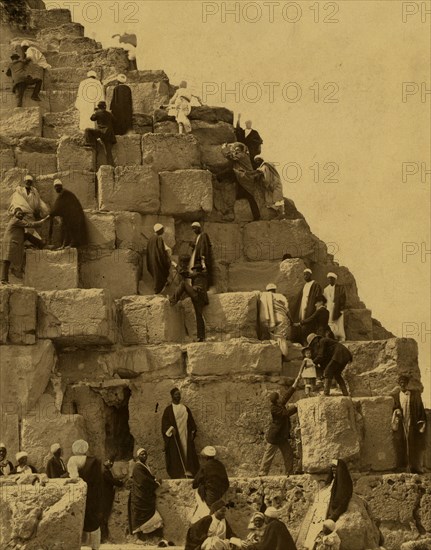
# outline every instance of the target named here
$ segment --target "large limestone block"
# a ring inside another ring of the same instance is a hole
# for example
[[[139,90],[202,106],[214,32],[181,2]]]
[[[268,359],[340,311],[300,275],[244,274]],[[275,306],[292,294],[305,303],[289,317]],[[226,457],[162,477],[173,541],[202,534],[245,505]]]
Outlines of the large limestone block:
[[[44,114],[43,119],[43,137],[46,138],[60,139],[64,136],[74,137],[79,130],[79,111],[73,108],[68,110],[59,112],[53,111],[54,112]],[[75,97],[76,99],[76,91],[73,91]],[[88,159],[86,159],[87,165],[88,163]],[[82,168],[78,166],[78,170]],[[94,171],[94,167],[90,169]],[[70,93],[69,91],[64,93]]]
[[[118,377],[125,378],[133,378],[139,376],[148,381],[168,378],[185,376],[185,364],[182,347],[178,344],[159,344],[131,347],[120,347],[112,351],[86,351],[79,350],[72,353],[67,352],[60,353],[57,370],[60,374],[63,382],[67,384],[83,382],[100,382]]]
[[[209,295],[209,305],[205,307],[204,313],[206,328],[206,333],[208,338],[218,340],[225,340],[242,337],[257,338],[257,324],[258,314],[257,309],[258,293],[254,292],[238,292],[234,293],[214,294]],[[194,336],[196,333],[196,327],[194,311],[190,300],[184,300],[183,304],[185,311],[185,320],[187,328],[187,333]]]
[[[142,164],[141,141],[141,136],[130,134],[128,135],[120,136],[116,136],[117,143],[114,146],[112,152],[113,152],[114,162],[116,166],[133,166]]]
[[[407,338],[393,338],[382,341],[348,342],[344,343],[353,354],[353,362],[344,370],[343,375],[348,383],[351,395],[355,397],[363,397],[390,394],[397,384],[399,375],[404,374],[411,377],[410,384],[411,389],[421,389],[420,374],[418,363],[418,352],[416,340]]]
[[[40,29],[48,29],[55,28],[61,25],[67,24],[72,22],[71,18],[71,14],[70,10],[66,9],[52,9],[48,10],[40,9],[32,9],[30,12],[30,17],[29,26],[39,30]]]
[[[156,344],[166,342],[182,342],[184,339],[184,322],[182,310],[171,306],[168,299],[163,296],[131,296],[125,297],[118,301],[119,314],[122,339],[124,344],[128,345],[143,344]]]
[[[94,172],[82,171],[67,171],[69,172],[52,173],[48,175],[43,175],[37,178],[36,182],[36,186],[42,198],[48,205],[53,206],[58,195],[55,191],[53,184],[54,180],[58,178],[62,180],[64,188],[68,189],[76,195],[84,209],[92,209],[96,208],[96,178]]]
[[[22,420],[21,433],[21,447],[29,452],[31,459],[31,464],[37,468],[38,472],[45,471],[47,461],[51,456],[49,450],[53,442],[59,443],[62,447],[64,451],[63,460],[67,461],[71,455],[71,447],[74,441],[78,439],[87,439],[83,416],[76,414],[61,414],[56,408],[52,396],[45,394],[40,399],[34,410],[30,411]]]
[[[133,113],[132,124],[133,122],[133,131],[137,134],[144,134],[153,132],[153,127],[152,116],[141,113]]]
[[[34,477],[30,476],[28,483],[21,485],[10,485],[2,487],[0,498],[2,513],[0,517],[0,529],[3,541],[20,541],[19,546],[22,550],[41,549],[59,550],[63,549],[74,550],[80,550],[85,508],[87,487],[85,482],[81,480],[76,484],[68,484],[66,480],[50,480],[45,486],[38,482],[32,484]]]
[[[118,210],[139,212],[143,214],[157,214],[160,207],[160,186],[158,176],[150,167],[144,166],[129,166],[113,168],[108,166],[102,166],[99,170],[98,174],[99,200],[99,209],[119,211]]]
[[[115,217],[113,214],[109,213],[93,211],[86,211],[85,214],[87,226],[88,244],[91,256],[105,253],[100,249],[114,249],[116,244],[115,223]]]
[[[187,371],[190,376],[226,376],[232,374],[280,374],[282,366],[280,348],[274,343],[269,342],[261,343],[248,341],[240,338],[219,342],[192,343],[187,345]]]
[[[203,106],[193,106],[190,115],[190,120],[198,120],[210,123],[214,123],[223,122],[232,125],[234,120],[234,116],[233,111],[223,107],[217,107],[205,105]]]
[[[16,414],[20,417],[33,407],[45,390],[56,362],[55,350],[50,340],[39,340],[32,346],[5,345],[1,347],[1,378],[0,391],[3,414]]]
[[[19,450],[20,434],[20,418],[18,414],[14,413],[8,413],[6,407],[2,406],[0,428],[0,441],[6,446],[7,452],[7,459],[11,461],[14,465],[15,462],[14,457]]]
[[[115,344],[116,336],[113,304],[109,293],[104,290],[92,289],[73,289],[60,291],[40,292],[38,303],[38,321],[37,334],[39,338],[49,338],[60,344],[69,345],[86,345]]]
[[[69,23],[65,22],[64,24],[60,24],[49,28],[45,28],[37,33],[37,39],[41,46],[48,50],[54,49],[58,42],[67,37],[83,37],[85,30],[82,24],[76,23]],[[51,60],[51,56],[46,57],[48,61],[52,66]],[[64,62],[62,66],[66,65]]]
[[[213,196],[214,208],[209,218],[212,221],[219,221],[230,222],[234,221],[234,209],[236,201],[236,182],[231,179],[221,179],[215,178],[213,181]]]
[[[26,169],[35,176],[42,174],[51,174],[56,172],[57,166],[57,144],[55,140],[44,138],[27,137],[19,140],[18,145],[15,149],[15,155],[17,166]]]
[[[16,166],[16,161],[14,153],[14,148],[5,143],[0,142],[0,170],[4,171],[12,169]]]
[[[14,108],[0,111],[0,131],[1,135],[11,138],[20,138],[23,136],[29,136],[42,137],[42,117],[39,107],[23,107],[21,108]]]
[[[107,250],[101,250],[91,249],[82,253],[80,268],[80,280],[82,288],[100,288],[108,290],[113,299],[136,294],[140,275],[140,269],[141,259],[138,253],[132,250],[125,249]]]
[[[168,103],[169,99],[169,84],[165,81],[133,82],[129,80],[128,85],[132,89],[133,104],[133,108],[135,112],[147,114],[151,114],[162,105]],[[112,86],[107,91],[107,102],[109,103],[112,97]]]
[[[180,170],[195,168],[200,168],[201,164],[198,143],[192,135],[187,135],[173,134],[169,135],[153,134],[145,134],[142,138],[142,150],[143,164],[151,167],[156,172]]]
[[[396,451],[391,423],[393,407],[393,399],[390,397],[383,397],[358,398],[353,400],[360,417],[358,424],[361,433],[360,452],[361,469],[377,471],[387,471],[396,468],[397,462]]]
[[[349,340],[359,341],[357,340],[369,340],[373,338],[373,325],[371,315],[371,310],[367,309],[346,309],[344,313],[346,338]]]
[[[379,548],[379,531],[375,524],[369,515],[363,501],[358,496],[354,494],[345,513],[340,516],[336,523],[336,530],[341,540],[340,550],[365,550],[371,548]]]
[[[48,89],[65,90],[73,90],[77,91],[80,82],[86,78],[87,69],[81,67],[77,68],[73,67],[62,67],[58,68],[53,68],[45,73],[45,84]],[[65,45],[69,43],[72,47],[84,40],[86,43],[89,39],[77,38],[68,39],[62,40],[60,46],[60,51],[77,51],[73,49],[66,49]]]
[[[95,154],[93,149],[84,147],[84,141],[82,135],[77,135],[75,136],[65,136],[60,139],[57,152],[57,167],[59,172],[64,171],[86,171],[95,172]]]
[[[58,114],[62,112],[70,110],[74,110],[74,107],[76,99],[76,91],[62,90],[50,90],[49,95],[49,99],[50,113],[54,113]],[[77,130],[77,119],[75,125],[74,123],[75,133]],[[62,54],[68,57],[70,61],[70,54]],[[44,127],[45,125],[45,118],[44,120]],[[60,54],[54,54],[58,56]]]
[[[246,225],[244,229],[244,253],[247,258],[252,261],[267,260],[281,260],[284,254],[289,253],[293,257],[306,258],[317,261],[326,254],[326,246],[312,234],[306,222],[301,220],[284,220],[262,221],[253,222]]]
[[[266,286],[270,281],[275,283],[279,273],[279,262],[271,262],[267,261],[261,262],[243,262],[239,261],[231,264],[229,267],[228,284],[228,288],[230,292],[249,291],[256,290],[265,290]]]
[[[307,267],[303,260],[297,258],[293,258],[282,261],[279,265],[279,274],[275,281],[278,291],[285,295],[289,302],[293,304],[304,287],[304,269]]]
[[[176,217],[196,218],[200,218],[204,215],[210,213],[213,207],[212,175],[209,171],[199,170],[179,170],[171,172],[160,172],[161,198],[161,214],[166,215],[172,215]]]
[[[301,431],[303,471],[312,473],[328,471],[332,459],[341,458],[355,465],[358,464],[360,449],[360,435],[358,431],[353,403],[349,397],[314,397],[298,401],[298,414]]]
[[[26,258],[24,284],[39,290],[64,290],[74,288],[78,288],[78,254],[75,248],[56,251],[27,249],[26,254]]]
[[[148,241],[154,232],[153,228],[156,223],[161,223],[166,228],[163,237],[166,244],[172,249],[175,245],[175,223],[174,218],[170,217],[154,215],[142,215],[136,212],[117,212],[115,218],[116,244],[117,248],[125,248],[141,252],[146,250]]]
[[[0,343],[7,343],[27,345],[33,345],[36,341],[36,315],[37,293],[33,288],[28,288],[20,286],[2,286],[0,289],[0,307],[1,319],[0,323],[1,331]]]
[[[221,144],[233,142],[236,140],[234,130],[231,124],[220,121],[215,123],[210,123],[200,120],[192,120],[192,132],[198,141],[202,156],[202,162],[209,170],[215,173],[220,173],[229,169],[230,161],[222,155]]]

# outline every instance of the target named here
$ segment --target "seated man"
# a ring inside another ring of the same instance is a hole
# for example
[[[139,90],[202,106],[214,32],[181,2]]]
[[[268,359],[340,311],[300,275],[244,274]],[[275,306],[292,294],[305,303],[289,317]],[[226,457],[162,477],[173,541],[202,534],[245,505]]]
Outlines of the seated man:
[[[210,514],[204,517],[195,523],[191,525],[187,533],[185,550],[229,550],[231,547],[229,539],[235,536],[229,524],[225,519],[227,508],[224,500],[218,500],[211,505],[210,510]]]
[[[98,139],[100,140],[104,147],[106,152],[107,162],[110,165],[114,166],[114,162],[112,154],[112,146],[117,143],[114,131],[114,119],[112,114],[107,109],[106,101],[100,101],[97,106],[93,114],[90,118],[91,121],[96,122],[96,129],[90,128],[85,128],[85,136],[86,146],[89,147],[96,148]]]
[[[31,98],[34,101],[41,101],[39,94],[42,87],[42,79],[38,78],[34,78],[30,75],[29,64],[31,63],[31,59],[21,59],[18,54],[13,54],[11,57],[12,62],[10,63],[6,73],[6,75],[12,78],[13,86],[12,91],[17,97],[17,107],[22,107],[24,95],[26,88],[34,85],[34,89]]]
[[[296,546],[290,533],[286,526],[279,518],[279,510],[273,507],[268,507],[264,512],[266,526],[261,541],[254,543],[249,543],[244,541],[242,547],[251,550],[296,550]]]

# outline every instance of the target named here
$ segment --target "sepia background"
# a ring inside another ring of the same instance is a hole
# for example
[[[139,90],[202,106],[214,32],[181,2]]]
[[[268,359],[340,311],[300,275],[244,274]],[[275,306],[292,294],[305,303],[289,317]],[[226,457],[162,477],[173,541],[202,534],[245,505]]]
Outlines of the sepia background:
[[[138,36],[137,60],[139,69],[164,69],[174,85],[185,79],[206,104],[226,107],[242,115],[242,120],[251,119],[264,140],[263,150],[266,160],[276,163],[283,178],[285,196],[292,198],[311,226],[312,231],[326,242],[337,261],[348,266],[356,278],[361,298],[385,327],[399,336],[414,337],[418,342],[427,406],[431,403],[430,350],[431,333],[430,306],[430,203],[431,193],[430,130],[431,82],[430,67],[431,1],[367,0],[247,2],[228,2],[120,0],[76,1],[46,0],[47,9],[62,7],[72,10],[72,19],[85,25],[86,34],[107,46],[118,46],[118,40],[110,38],[116,33],[133,32]]]

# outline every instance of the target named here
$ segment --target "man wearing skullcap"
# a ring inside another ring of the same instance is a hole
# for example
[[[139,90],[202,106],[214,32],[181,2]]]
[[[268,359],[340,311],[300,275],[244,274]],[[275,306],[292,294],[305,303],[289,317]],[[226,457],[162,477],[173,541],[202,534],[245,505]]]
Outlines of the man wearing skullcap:
[[[316,539],[314,550],[340,550],[341,540],[335,530],[336,526],[335,521],[328,519],[323,522],[322,529]]]
[[[131,88],[126,84],[127,80],[126,76],[123,74],[119,74],[115,79],[116,83],[113,90],[112,101],[111,99],[110,107],[113,117],[113,126],[115,135],[124,135],[132,130],[133,107],[132,92]]]
[[[82,478],[87,484],[86,504],[83,530],[84,534],[84,540],[83,544],[89,545],[94,550],[100,549],[101,535],[100,525],[102,488],[102,472],[100,459],[87,455],[89,448],[88,443],[84,440],[76,440],[72,445],[72,450],[73,456],[68,460],[67,469],[71,478],[74,479]]]
[[[28,453],[24,451],[16,453],[16,459],[17,463],[14,469],[14,474],[22,474],[37,473],[36,468],[28,463]]]
[[[203,458],[203,464],[195,476],[193,482],[193,488],[197,490],[200,497],[209,507],[216,501],[223,497],[229,487],[229,481],[226,469],[222,462],[216,458],[216,449],[211,446],[207,446],[202,450],[201,455]]]
[[[268,507],[264,513],[266,526],[261,541],[255,543],[243,545],[245,546],[243,547],[251,550],[296,550],[296,546],[290,533],[285,524],[279,519],[280,515],[280,511],[273,507]]]
[[[280,397],[279,392],[272,392],[269,397],[271,404],[271,423],[266,436],[266,448],[260,466],[259,475],[264,476],[268,475],[273,460],[278,450],[282,453],[286,475],[293,474],[293,450],[290,444],[290,417],[297,412],[297,405],[289,405],[286,409],[286,405],[293,395],[299,382],[300,375],[299,373],[292,386]]]
[[[147,252],[146,257],[147,269],[153,279],[154,285],[154,293],[158,294],[162,292],[168,280],[171,265],[170,250],[167,246],[163,238],[164,230],[164,226],[158,222],[154,226],[154,233],[147,242]]]
[[[109,165],[114,166],[114,161],[112,151],[113,146],[117,143],[114,130],[114,118],[111,112],[107,110],[107,106],[105,101],[99,101],[93,113],[90,117],[91,121],[96,123],[96,129],[87,127],[84,132],[85,140],[85,146],[97,150],[97,143],[100,142],[104,148],[106,156],[106,164]]]
[[[47,464],[46,469],[46,475],[50,478],[60,478],[68,476],[66,468],[64,463],[61,457],[63,453],[60,444],[56,443],[51,446],[50,451],[52,455]]]
[[[180,478],[194,477],[199,468],[199,462],[195,448],[194,440],[196,436],[197,430],[196,424],[190,409],[181,403],[181,391],[176,387],[170,391],[172,402],[163,412],[161,429],[165,445],[165,453],[166,469],[170,477],[175,479]]]
[[[282,355],[287,358],[288,354],[288,345],[287,341],[290,335],[291,321],[288,302],[286,297],[277,291],[277,286],[270,282],[266,287],[265,292],[261,292],[258,304],[259,308],[259,325],[260,333],[259,338],[262,340],[270,339],[276,341],[280,348]]]
[[[226,504],[223,500],[217,500],[210,506],[210,514],[202,518],[198,521],[191,525],[187,533],[186,540],[185,550],[228,550],[231,548],[229,539],[236,536],[233,532],[229,524],[225,518],[227,509]]]
[[[6,458],[7,454],[7,450],[5,445],[4,443],[0,443],[0,476],[6,476],[12,474],[14,471],[14,467],[12,463],[8,460]]]
[[[196,221],[191,224],[192,230],[196,236],[195,242],[191,244],[192,251],[190,263],[190,269],[192,269],[196,266],[200,267],[204,270],[206,270],[207,276],[207,284],[209,289],[214,283],[214,277],[213,268],[214,264],[212,243],[207,233],[203,231],[202,225]]]
[[[327,275],[329,284],[325,288],[323,293],[327,300],[327,306],[329,313],[329,325],[336,339],[343,342],[346,339],[344,325],[344,314],[343,312],[346,306],[346,293],[343,285],[336,283],[338,276],[334,273],[330,271]]]
[[[312,277],[312,270],[307,267],[304,271],[304,277],[305,283],[296,300],[296,303],[292,309],[294,322],[299,323],[305,319],[309,318],[315,312],[315,306],[316,298],[322,294],[322,288]],[[307,335],[312,331],[308,325],[303,325],[294,340],[305,344]]]
[[[35,86],[31,98],[34,101],[41,102],[39,95],[43,83],[42,78],[33,78],[31,75],[31,59],[26,58],[22,59],[16,52],[11,57],[11,61],[6,72],[6,75],[12,78],[13,87],[12,92],[16,95],[17,101],[17,107],[23,107],[23,100],[25,91],[28,86]]]
[[[49,238],[52,239],[53,225],[53,221],[55,217],[61,218],[62,226],[61,248],[70,247],[78,247],[87,245],[87,228],[85,216],[81,203],[74,193],[64,188],[61,179],[55,179],[53,184],[57,197],[50,214],[50,220]]]
[[[79,110],[80,119],[79,126],[80,130],[84,132],[86,128],[95,128],[95,123],[91,124],[90,119],[94,112],[96,107],[101,100],[102,102],[105,98],[104,86],[98,78],[97,73],[93,70],[87,71],[87,78],[81,81],[78,90],[75,104],[75,108]]]

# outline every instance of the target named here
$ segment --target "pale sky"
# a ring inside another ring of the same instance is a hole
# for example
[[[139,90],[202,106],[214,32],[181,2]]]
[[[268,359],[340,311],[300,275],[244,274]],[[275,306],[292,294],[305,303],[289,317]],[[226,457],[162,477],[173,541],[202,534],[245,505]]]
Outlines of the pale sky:
[[[397,0],[298,1],[256,2],[146,1],[46,1],[47,7],[66,7],[73,10],[74,20],[83,24],[87,35],[101,41],[105,47],[117,45],[111,38],[114,33],[133,32],[138,36],[138,65],[140,69],[164,69],[174,85],[185,78],[209,105],[224,106],[251,119],[264,140],[263,152],[269,160],[277,163],[284,176],[284,195],[293,199],[316,235],[334,248],[337,261],[351,270],[357,281],[360,297],[384,326],[398,336],[412,336],[418,341],[426,400],[430,405],[430,275],[431,255],[430,220],[431,185],[430,136],[431,77],[430,72],[430,15],[420,11],[421,3],[430,10],[431,2],[404,3]]]

